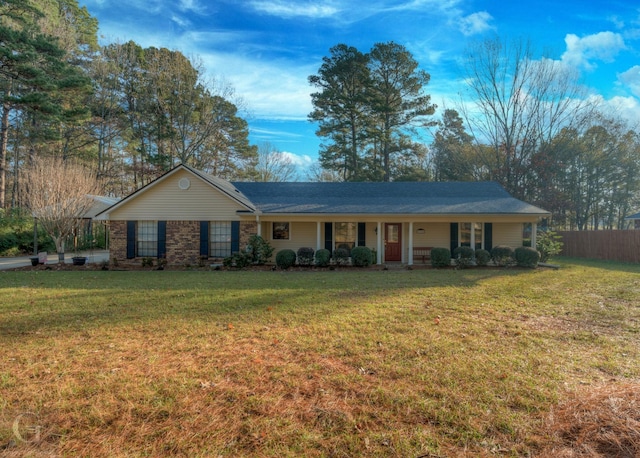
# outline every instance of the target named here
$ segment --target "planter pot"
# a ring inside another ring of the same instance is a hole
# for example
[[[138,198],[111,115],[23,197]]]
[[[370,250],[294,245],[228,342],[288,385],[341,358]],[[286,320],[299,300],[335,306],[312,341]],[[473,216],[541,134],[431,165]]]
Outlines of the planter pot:
[[[87,260],[87,258],[85,257],[73,257],[72,260],[73,265],[77,265],[80,266],[85,264]]]
[[[32,266],[37,266],[39,263],[39,257],[31,257],[30,259]]]

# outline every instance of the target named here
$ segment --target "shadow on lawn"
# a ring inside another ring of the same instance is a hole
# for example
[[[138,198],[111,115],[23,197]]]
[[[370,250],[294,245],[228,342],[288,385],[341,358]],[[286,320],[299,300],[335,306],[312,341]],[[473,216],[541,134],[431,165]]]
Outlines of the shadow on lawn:
[[[25,336],[46,331],[79,331],[106,325],[114,326],[151,323],[161,320],[201,320],[216,323],[240,319],[253,320],[257,313],[270,309],[284,315],[303,315],[302,320],[313,320],[371,303],[396,300],[401,293],[411,291],[413,300],[429,300],[429,288],[455,288],[460,294],[486,280],[524,275],[536,275],[539,271],[513,269],[491,270],[466,270],[363,271],[301,272],[24,272],[5,273],[0,276],[0,290],[5,288],[6,302],[0,308],[0,336]]]

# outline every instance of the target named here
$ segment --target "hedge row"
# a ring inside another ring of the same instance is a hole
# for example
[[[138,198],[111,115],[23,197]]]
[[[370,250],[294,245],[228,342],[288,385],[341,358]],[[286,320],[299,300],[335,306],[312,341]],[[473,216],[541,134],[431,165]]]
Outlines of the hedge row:
[[[452,257],[449,248],[433,248],[431,251],[431,263],[433,267],[447,267],[451,265],[451,259],[453,258],[455,265],[459,268],[466,268],[474,263],[478,266],[486,266],[491,261],[498,266],[507,266],[514,265],[533,268],[537,267],[540,260],[540,253],[536,250],[530,247],[519,247],[514,250],[510,247],[506,246],[496,246],[489,252],[483,249],[474,250],[470,247],[457,247],[454,251]]]
[[[344,248],[338,248],[332,253],[326,249],[315,250],[309,247],[303,247],[298,249],[297,253],[291,249],[285,249],[278,252],[276,256],[276,266],[282,269],[287,269],[297,264],[301,266],[309,266],[314,265],[320,267],[325,267],[329,265],[332,259],[336,265],[346,265],[350,259],[353,266],[360,267],[365,267],[374,263],[374,252],[369,248],[364,246],[355,247],[350,251]]]

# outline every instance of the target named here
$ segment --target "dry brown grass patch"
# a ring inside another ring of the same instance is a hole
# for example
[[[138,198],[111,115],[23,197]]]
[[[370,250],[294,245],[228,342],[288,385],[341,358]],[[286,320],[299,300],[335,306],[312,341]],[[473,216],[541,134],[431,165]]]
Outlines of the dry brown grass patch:
[[[623,383],[613,382],[601,386],[584,388],[571,393],[567,400],[553,411],[548,424],[548,433],[552,438],[552,443],[544,449],[540,456],[545,457],[571,458],[578,457],[636,458],[640,456],[640,383]]]

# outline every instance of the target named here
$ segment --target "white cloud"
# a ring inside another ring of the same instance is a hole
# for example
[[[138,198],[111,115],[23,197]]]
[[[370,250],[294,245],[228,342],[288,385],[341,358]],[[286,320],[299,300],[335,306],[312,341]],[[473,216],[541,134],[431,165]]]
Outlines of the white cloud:
[[[566,34],[565,41],[567,48],[565,52],[562,56],[562,61],[567,64],[579,68],[583,68],[587,70],[593,70],[596,65],[591,61],[598,60],[608,62],[612,62],[617,54],[622,50],[626,49],[623,37],[619,34],[608,31],[590,35],[581,38],[574,34]]]
[[[265,61],[233,54],[209,53],[201,51],[199,55],[206,67],[211,72],[211,76],[221,76],[226,80],[231,81],[235,89],[235,93],[247,103],[249,112],[256,117],[286,120],[304,120],[312,109],[310,95],[311,89],[307,81],[307,76],[315,72],[317,66],[305,67],[283,60]]]
[[[308,2],[277,0],[255,0],[250,3],[253,8],[260,12],[275,16],[287,18],[301,17],[312,18],[324,18],[331,17],[340,12],[340,8],[333,5],[329,2]]]
[[[487,11],[481,11],[461,18],[459,24],[461,32],[466,36],[469,36],[482,33],[495,28],[489,23],[494,19]]]
[[[187,12],[193,12],[198,14],[202,14],[206,12],[206,8],[197,1],[199,0],[180,0],[179,5],[179,10]]]
[[[602,112],[615,118],[618,118],[626,121],[631,128],[637,128],[640,124],[640,99],[632,96],[616,96],[609,99],[605,99],[599,95],[593,95],[589,101],[596,104]]]
[[[300,155],[285,151],[283,151],[279,154],[290,161],[290,163],[294,165],[300,169],[307,168],[315,162],[309,155]]]
[[[627,86],[630,90],[635,96],[640,97],[640,66],[637,65],[618,75],[618,79],[623,85]]]
[[[187,19],[183,17],[174,14],[171,15],[171,20],[177,24],[179,26],[183,28],[188,28],[191,24],[191,22]]]

